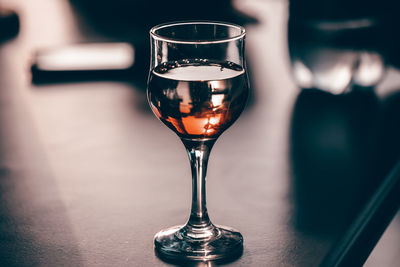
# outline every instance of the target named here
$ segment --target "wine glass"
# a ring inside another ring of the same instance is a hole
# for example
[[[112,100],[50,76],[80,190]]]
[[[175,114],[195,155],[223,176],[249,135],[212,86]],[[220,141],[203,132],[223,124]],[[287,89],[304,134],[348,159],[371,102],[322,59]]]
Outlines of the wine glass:
[[[242,253],[243,247],[243,236],[237,231],[228,227],[215,226],[209,219],[206,206],[206,192],[205,183],[207,164],[210,151],[218,137],[239,117],[245,106],[249,91],[248,80],[245,66],[244,51],[245,31],[243,27],[225,22],[191,21],[193,22],[177,22],[155,26],[150,30],[151,42],[151,62],[147,93],[148,101],[154,113],[160,120],[180,137],[188,153],[192,172],[192,203],[190,216],[188,222],[182,226],[175,226],[159,232],[154,239],[156,253],[162,257],[174,260],[211,260],[224,259]]]

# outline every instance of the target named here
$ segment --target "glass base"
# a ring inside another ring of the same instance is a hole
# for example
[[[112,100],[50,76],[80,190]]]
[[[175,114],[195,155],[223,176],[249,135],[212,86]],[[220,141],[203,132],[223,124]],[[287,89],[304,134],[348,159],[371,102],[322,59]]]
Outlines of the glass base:
[[[207,237],[193,238],[187,230],[187,226],[175,226],[161,231],[155,235],[154,240],[156,253],[162,258],[169,260],[186,261],[201,261],[224,260],[228,260],[241,255],[243,250],[243,237],[239,232],[229,227],[213,226],[212,235]]]

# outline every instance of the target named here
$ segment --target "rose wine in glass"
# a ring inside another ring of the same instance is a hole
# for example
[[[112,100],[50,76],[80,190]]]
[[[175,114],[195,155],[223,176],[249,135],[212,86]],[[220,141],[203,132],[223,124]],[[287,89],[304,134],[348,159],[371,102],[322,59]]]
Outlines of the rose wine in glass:
[[[192,173],[192,204],[190,216],[188,222],[182,226],[175,226],[159,232],[154,239],[156,252],[162,257],[175,260],[211,260],[224,259],[241,254],[243,247],[243,236],[237,231],[228,227],[216,226],[211,222],[207,213],[205,183],[207,164],[210,151],[217,138],[238,118],[245,106],[249,89],[244,57],[244,44],[245,30],[240,26],[228,23],[203,21],[201,22],[181,22],[159,25],[151,29],[151,67],[148,82],[147,96],[152,110],[157,117],[180,137],[187,151],[191,165]]]

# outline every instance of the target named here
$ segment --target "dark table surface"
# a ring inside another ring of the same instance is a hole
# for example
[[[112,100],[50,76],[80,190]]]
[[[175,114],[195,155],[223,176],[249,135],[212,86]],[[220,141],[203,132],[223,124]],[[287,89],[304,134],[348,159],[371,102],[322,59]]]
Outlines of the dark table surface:
[[[79,42],[117,40],[100,33],[81,17],[73,1],[51,0],[23,1],[7,0],[0,3],[16,9],[20,17],[20,31],[16,37],[0,44],[0,266],[168,266],[154,254],[152,237],[160,229],[185,222],[189,216],[191,185],[189,161],[180,140],[154,117],[147,105],[142,77],[135,81],[89,81],[32,85],[29,70],[30,59],[37,49]],[[377,123],[381,123],[375,107],[396,103],[396,89],[400,87],[400,75],[392,68],[374,94],[367,94],[348,100],[316,92],[301,93],[291,78],[287,48],[286,28],[288,3],[284,1],[235,1],[237,9],[258,20],[247,25],[247,56],[253,93],[246,109],[237,122],[220,137],[212,151],[207,175],[208,210],[213,223],[232,226],[241,231],[245,239],[243,255],[231,266],[317,266],[345,229],[390,167],[377,168],[372,162],[384,156],[375,154],[364,148],[375,142]],[[367,266],[394,266],[399,262],[400,224],[397,216],[368,261]]]

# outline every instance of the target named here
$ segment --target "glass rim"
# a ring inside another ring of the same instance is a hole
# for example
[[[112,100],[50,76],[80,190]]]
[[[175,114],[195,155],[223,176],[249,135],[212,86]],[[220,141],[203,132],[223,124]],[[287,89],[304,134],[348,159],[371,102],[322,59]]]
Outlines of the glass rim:
[[[153,39],[164,41],[172,43],[189,44],[205,44],[224,43],[233,41],[244,38],[246,34],[245,27],[233,23],[227,22],[218,21],[200,20],[196,20],[190,21],[178,21],[170,22],[159,24],[155,26],[150,29],[150,34]],[[240,33],[231,37],[224,38],[212,40],[213,39],[199,40],[189,40],[175,39],[170,37],[166,37],[156,33],[157,30],[169,27],[183,25],[190,25],[192,24],[197,24],[201,25],[202,24],[217,25],[229,27],[239,29]]]

